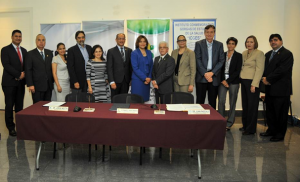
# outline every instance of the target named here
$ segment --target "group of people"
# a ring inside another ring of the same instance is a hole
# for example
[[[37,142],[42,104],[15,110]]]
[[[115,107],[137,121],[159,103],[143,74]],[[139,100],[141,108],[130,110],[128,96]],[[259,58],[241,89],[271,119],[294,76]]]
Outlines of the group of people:
[[[270,44],[273,50],[264,55],[262,51],[258,50],[258,43],[256,37],[252,35],[248,37],[245,42],[246,50],[241,54],[235,51],[238,41],[235,37],[230,37],[226,42],[228,51],[224,53],[222,42],[214,40],[215,32],[215,26],[207,25],[204,31],[205,39],[196,42],[194,52],[187,47],[187,41],[185,35],[178,35],[177,40],[178,48],[172,51],[171,55],[168,54],[169,46],[165,41],[160,42],[158,47],[160,55],[153,59],[152,54],[147,48],[149,43],[145,35],[140,35],[136,40],[134,51],[124,46],[126,39],[125,34],[121,33],[117,34],[115,40],[117,45],[107,51],[106,60],[103,56],[103,50],[100,45],[90,46],[85,43],[85,34],[82,30],[76,32],[75,37],[77,44],[67,50],[67,55],[65,46],[62,42],[57,45],[57,55],[53,57],[52,51],[45,49],[46,39],[42,34],[36,35],[36,48],[28,52],[20,44],[22,40],[22,34],[20,30],[13,30],[12,35],[12,44],[1,49],[1,60],[4,68],[2,80],[2,86],[5,97],[5,122],[11,136],[16,136],[15,125],[13,121],[13,109],[15,105],[15,112],[22,110],[26,83],[32,95],[33,103],[40,101],[50,101],[53,88],[56,94],[57,101],[64,101],[67,94],[80,90],[94,95],[96,102],[105,102],[110,89],[112,99],[117,94],[127,93],[131,85],[131,93],[142,96],[145,103],[150,98],[150,82],[155,89],[156,102],[163,103],[164,94],[172,92],[184,92],[191,93],[196,85],[197,103],[204,104],[207,93],[209,103],[215,110],[218,96],[218,112],[225,117],[226,92],[229,91],[229,100],[230,108],[228,113],[227,130],[235,123],[235,110],[240,84],[241,88],[243,113],[242,117],[243,127],[239,129],[243,131],[243,135],[250,135],[256,133],[257,118],[259,99],[260,85],[264,84],[266,88],[266,99],[268,128],[267,132],[259,134],[263,136],[272,136],[271,141],[278,141],[283,140],[286,130],[288,109],[292,90],[292,76],[293,54],[282,46],[282,37],[278,34],[272,34],[269,39]]]

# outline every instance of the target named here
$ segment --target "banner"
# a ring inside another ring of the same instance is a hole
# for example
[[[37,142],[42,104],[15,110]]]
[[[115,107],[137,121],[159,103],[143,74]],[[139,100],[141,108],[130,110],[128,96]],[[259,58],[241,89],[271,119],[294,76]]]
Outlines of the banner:
[[[43,34],[44,35],[46,39],[46,43],[45,48],[46,48],[53,51],[53,54],[56,50],[56,48],[57,44],[61,42],[65,44],[66,50],[76,44],[75,33],[79,30],[81,30],[81,24],[79,23],[68,23],[66,24],[41,24],[41,34]]]
[[[204,28],[208,25],[212,25],[216,26],[216,19],[174,19],[173,22],[173,50],[178,48],[177,43],[177,38],[179,35],[183,35],[186,37],[187,41],[187,47],[192,50],[194,50],[195,46],[195,42],[205,38],[204,33]]]
[[[140,20],[127,20],[127,33],[128,47],[133,48],[131,49],[135,50],[135,44],[136,40],[139,35],[144,35],[147,37],[149,44],[148,49],[151,50],[153,58],[154,58],[159,55],[158,45],[159,47],[159,42],[164,41],[169,42],[169,37],[170,19],[142,19]],[[155,101],[155,94],[153,86],[152,87],[152,83],[150,89],[150,100],[146,103],[154,103]]]
[[[200,40],[205,39],[204,30],[205,27],[210,24],[216,26],[216,19],[174,19],[173,22],[173,50],[178,48],[177,42],[177,38],[179,35],[183,35],[186,37],[187,41],[187,47],[192,50],[196,49],[195,48],[195,43]],[[196,88],[194,87],[192,94],[194,97],[195,104],[196,102]],[[206,101],[207,99],[209,97],[206,97]]]
[[[114,20],[110,21],[83,21],[82,24],[82,29],[85,33],[86,34],[86,38],[85,43],[88,44],[93,47],[94,45],[98,44],[103,48],[104,54],[104,58],[106,58],[107,51],[111,48],[116,46],[116,41],[115,41],[117,33],[124,33],[124,20]]]

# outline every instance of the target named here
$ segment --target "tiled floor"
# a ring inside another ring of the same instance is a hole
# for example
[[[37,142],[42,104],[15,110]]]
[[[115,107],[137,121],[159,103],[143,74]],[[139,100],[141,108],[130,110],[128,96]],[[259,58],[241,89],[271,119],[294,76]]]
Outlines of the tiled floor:
[[[58,144],[58,150],[56,159],[53,159],[53,143],[47,143],[43,146],[40,161],[40,171],[35,170],[35,159],[39,143],[31,141],[17,141],[15,137],[8,136],[8,132],[5,126],[4,117],[4,112],[0,111],[0,132],[2,136],[0,142],[0,182],[52,181],[84,182],[113,181],[131,182],[138,181],[154,182],[167,181],[261,181],[269,182],[284,181],[300,181],[300,127],[289,127],[284,142],[272,143],[268,141],[270,137],[262,138],[258,134],[250,136],[242,136],[240,131],[238,130],[241,126],[241,118],[237,118],[237,122],[233,127],[226,135],[225,147],[223,151],[210,150],[201,150],[202,172],[202,180],[197,180],[198,168],[197,157],[189,158],[189,150],[185,150],[173,149],[170,161],[169,149],[163,149],[163,155],[161,160],[159,157],[157,148],[147,148],[143,158],[143,165],[139,166],[139,148],[130,146],[127,154],[126,147],[112,147],[112,151],[106,150],[107,157],[105,162],[101,161],[102,148],[99,144],[97,151],[93,150],[92,157],[92,161],[88,163],[88,145],[67,144],[64,150],[62,144]],[[259,122],[257,131],[259,133],[265,131],[265,127]]]

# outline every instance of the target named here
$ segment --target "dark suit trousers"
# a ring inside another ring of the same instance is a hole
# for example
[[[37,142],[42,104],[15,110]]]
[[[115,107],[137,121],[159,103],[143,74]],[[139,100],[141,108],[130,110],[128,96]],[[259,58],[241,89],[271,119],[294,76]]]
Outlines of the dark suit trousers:
[[[116,87],[118,87],[114,90],[110,88],[111,92],[111,98],[112,100],[113,96],[120,94],[127,94],[129,90],[129,83],[126,82],[125,77],[121,83],[116,83]]]
[[[251,86],[252,80],[246,79],[241,79],[241,89],[242,103],[242,107],[243,111],[242,114],[242,118],[243,128],[244,128],[246,132],[252,133],[256,133],[257,121],[258,110],[259,100],[259,95],[260,93],[258,88],[255,89],[255,93],[251,93],[250,88],[251,90]]]
[[[287,128],[288,112],[289,110],[290,96],[271,96],[267,93],[265,98],[266,106],[266,112],[268,128],[267,132],[271,133],[276,137],[280,138],[284,138]]]
[[[155,94],[156,104],[160,104],[158,103],[163,104],[164,104],[163,100],[165,99],[163,99],[164,95],[165,94],[160,94],[156,88],[155,90]]]
[[[51,101],[52,92],[53,91],[48,88],[47,91],[42,92],[40,91],[35,91],[35,93],[32,93],[33,104],[34,103],[36,103],[40,101]]]
[[[218,91],[218,86],[213,86],[213,84],[211,83],[197,83],[196,81],[196,92],[197,100],[196,102],[200,104],[204,104],[206,96],[206,90],[208,93],[208,101],[211,106],[215,109],[216,109],[216,102]]]
[[[9,130],[15,129],[15,125],[13,121],[14,120],[13,115],[13,109],[15,106],[15,114],[23,109],[24,96],[25,90],[25,86],[20,83],[19,82],[18,86],[14,86],[10,87],[2,86],[5,98],[5,118],[6,126],[8,129]]]

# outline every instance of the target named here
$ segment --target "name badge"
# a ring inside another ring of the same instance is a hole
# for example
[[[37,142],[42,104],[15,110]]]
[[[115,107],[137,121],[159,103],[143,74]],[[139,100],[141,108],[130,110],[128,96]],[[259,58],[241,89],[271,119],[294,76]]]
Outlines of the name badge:
[[[164,115],[165,114],[165,110],[154,110],[154,114],[160,114]]]
[[[117,113],[122,114],[138,114],[138,109],[131,109],[117,108]]]
[[[188,115],[210,115],[210,110],[188,110]]]
[[[49,111],[61,111],[68,112],[68,107],[62,106],[49,106]]]

